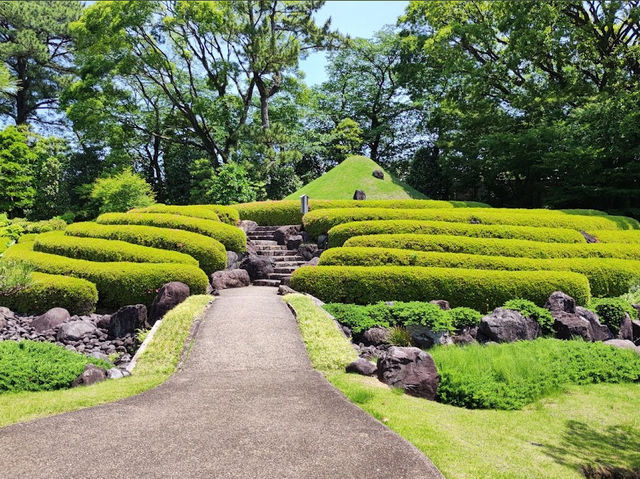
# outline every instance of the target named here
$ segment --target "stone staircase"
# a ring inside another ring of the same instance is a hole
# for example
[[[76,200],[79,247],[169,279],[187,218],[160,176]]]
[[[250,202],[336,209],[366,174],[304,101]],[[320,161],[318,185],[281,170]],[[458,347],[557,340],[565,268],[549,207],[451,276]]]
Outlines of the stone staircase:
[[[253,284],[257,286],[270,286],[277,287],[283,284],[288,284],[290,278],[293,272],[306,262],[304,258],[298,254],[298,250],[288,250],[286,245],[279,245],[275,238],[274,232],[280,227],[276,226],[258,226],[257,228],[247,233],[248,240],[254,247],[257,255],[268,256],[274,260],[275,264],[274,272],[269,274],[267,279],[261,279],[253,281]]]

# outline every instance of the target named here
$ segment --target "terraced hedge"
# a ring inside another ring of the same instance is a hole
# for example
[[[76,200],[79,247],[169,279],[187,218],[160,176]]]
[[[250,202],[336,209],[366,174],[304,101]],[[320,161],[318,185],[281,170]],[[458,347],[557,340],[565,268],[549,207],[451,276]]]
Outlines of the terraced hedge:
[[[197,205],[191,205],[181,206],[173,205],[155,204],[150,206],[141,208],[135,208],[128,211],[128,213],[158,213],[171,214],[211,220],[216,221],[220,221],[219,217],[215,212],[215,211],[209,208]]]
[[[90,238],[80,238],[66,235],[62,230],[38,235],[35,240],[34,250],[42,252],[54,254],[71,258],[102,262],[115,262],[122,261],[140,263],[175,263],[190,264],[198,266],[198,261],[187,254],[168,250],[138,245],[117,240]]]
[[[371,267],[341,266],[318,266],[314,267],[303,267],[294,272],[290,285],[298,291],[309,293],[327,302],[370,304],[380,301],[426,301],[445,298],[453,307],[466,306],[482,311],[488,311],[503,304],[510,299],[517,298],[527,299],[542,306],[552,292],[560,290],[574,297],[579,304],[587,304],[590,298],[589,282],[585,276],[571,272],[543,271],[499,271],[393,266]]]
[[[533,210],[513,212],[481,208],[435,209],[391,209],[369,208],[352,208],[348,209],[331,209],[311,211],[305,216],[303,222],[308,233],[312,237],[327,233],[330,229],[340,224],[357,221],[386,220],[400,219],[405,220],[426,220],[462,223],[543,227],[558,228],[566,228],[581,231],[602,230],[615,230],[618,226],[616,222],[600,216],[583,216],[571,215],[550,210]]]
[[[380,247],[426,251],[444,252],[496,256],[540,258],[612,258],[640,260],[640,248],[632,248],[624,244],[574,244],[546,243],[534,241],[509,239],[481,238],[471,238],[459,236],[439,235],[401,234],[393,235],[384,234],[353,237],[345,242],[344,246],[375,247]]]
[[[378,234],[399,234],[404,233],[427,234],[437,234],[484,238],[521,239],[544,242],[563,243],[586,243],[584,236],[578,231],[570,229],[521,226],[472,224],[435,221],[396,220],[379,220],[375,221],[360,221],[340,224],[330,229],[328,233],[329,239],[329,248],[341,246],[351,237]]]
[[[96,262],[70,258],[41,252],[33,251],[33,242],[15,244],[5,252],[4,257],[26,262],[32,264],[38,272],[69,276],[85,279],[95,284],[99,293],[98,306],[110,310],[114,310],[126,305],[141,303],[150,306],[159,288],[167,282],[179,281],[189,285],[192,294],[205,294],[208,284],[208,279],[205,273],[194,265],[159,263],[103,262]]]
[[[207,236],[182,230],[162,228],[149,226],[129,225],[102,225],[90,222],[81,222],[69,225],[64,234],[80,237],[103,238],[113,240],[118,240],[151,247],[181,252],[189,255],[197,260],[201,269],[209,274],[226,268],[226,250],[220,242]]]
[[[140,225],[179,229],[201,234],[215,239],[222,243],[228,251],[243,252],[246,250],[246,236],[243,231],[236,227],[212,220],[170,214],[158,213],[107,213],[97,217],[96,222],[100,224],[121,224]]]
[[[98,300],[98,293],[96,287],[92,282],[78,278],[34,272],[32,276],[33,284],[10,295],[0,295],[0,305],[19,313],[32,314],[41,314],[55,307],[61,307],[66,309],[72,314],[88,314],[94,310]]]
[[[533,271],[542,270],[569,271],[582,274],[588,278],[593,296],[614,297],[627,292],[631,283],[640,276],[640,261],[604,258],[576,258],[542,259],[434,252],[425,252],[402,249],[357,247],[343,247],[326,250],[320,258],[320,265],[329,266],[412,266],[517,271]]]
[[[609,230],[597,230],[589,233],[603,243],[615,243],[640,244],[640,231],[636,230],[617,231]]]

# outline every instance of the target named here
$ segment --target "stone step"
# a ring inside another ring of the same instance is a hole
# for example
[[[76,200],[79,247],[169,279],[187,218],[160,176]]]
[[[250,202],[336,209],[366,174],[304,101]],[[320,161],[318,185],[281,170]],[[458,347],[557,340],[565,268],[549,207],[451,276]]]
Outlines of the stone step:
[[[257,244],[255,249],[258,251],[288,251],[286,247],[287,246],[280,245],[274,244],[276,245],[266,244]]]
[[[281,246],[274,240],[254,240],[252,239],[251,241],[254,245],[259,246]]]
[[[297,252],[284,249],[280,250],[272,249],[256,249],[256,254],[260,255],[278,257],[277,256],[290,258],[290,260],[294,260],[297,258],[296,254]]]
[[[290,273],[270,273],[268,276],[269,279],[273,279],[282,281],[283,280],[288,279],[292,276],[291,275]]]
[[[273,232],[279,228],[279,226],[259,226],[254,229],[250,231],[250,233],[255,232]]]
[[[285,273],[290,275],[291,274],[299,267],[295,266],[292,266],[280,267],[277,263],[274,269],[274,273]]]
[[[276,260],[276,263],[279,263],[280,261],[285,262],[293,262],[291,261],[299,262],[303,259],[302,258],[296,255],[297,256],[278,256],[273,258]]]
[[[253,234],[249,233],[247,236],[248,239],[252,241],[261,240],[270,240],[275,241],[274,239],[274,235],[262,234]]]
[[[276,267],[290,267],[297,268],[305,264],[305,261],[280,261],[276,260],[275,263],[276,263]]]
[[[277,279],[258,279],[260,280],[255,280],[252,284],[255,286],[265,286],[276,287],[280,286],[281,282],[281,280]]]

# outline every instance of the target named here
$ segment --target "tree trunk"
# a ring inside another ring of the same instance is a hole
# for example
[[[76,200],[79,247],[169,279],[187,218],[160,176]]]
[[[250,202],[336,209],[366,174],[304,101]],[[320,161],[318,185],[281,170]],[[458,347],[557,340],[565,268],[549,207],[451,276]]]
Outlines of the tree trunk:
[[[266,96],[261,94],[260,97],[261,119],[262,123],[262,129],[270,129],[269,110],[269,98]]]
[[[16,93],[16,112],[15,119],[16,125],[22,125],[27,123],[29,114],[27,102],[27,96],[29,84],[30,83],[27,77],[26,66],[26,60],[22,58],[19,58],[16,67],[16,75],[18,82],[18,87]]]

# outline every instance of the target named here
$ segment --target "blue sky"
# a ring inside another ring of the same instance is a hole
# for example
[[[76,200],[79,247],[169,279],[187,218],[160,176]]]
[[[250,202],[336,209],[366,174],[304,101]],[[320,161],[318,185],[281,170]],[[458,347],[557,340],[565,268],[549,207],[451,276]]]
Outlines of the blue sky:
[[[330,17],[332,28],[354,37],[370,38],[374,33],[386,25],[395,24],[399,16],[403,13],[409,1],[327,1],[315,18],[320,25]],[[300,61],[300,69],[306,73],[306,83],[311,86],[321,83],[326,80],[325,66],[326,62],[326,53],[312,53],[307,59]]]

